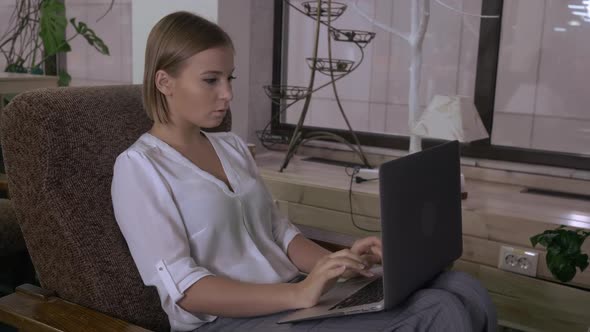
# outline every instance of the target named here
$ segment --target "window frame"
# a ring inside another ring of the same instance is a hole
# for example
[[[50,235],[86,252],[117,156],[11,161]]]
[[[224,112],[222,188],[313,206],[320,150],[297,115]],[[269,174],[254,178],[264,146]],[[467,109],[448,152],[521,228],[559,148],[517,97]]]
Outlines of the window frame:
[[[499,15],[501,19],[487,20],[482,20],[480,27],[480,36],[489,36],[488,39],[480,38],[479,42],[474,97],[474,102],[486,130],[491,133],[493,126],[495,95],[501,33],[503,0],[487,0],[482,2],[482,15]],[[590,170],[590,157],[579,154],[549,151],[526,148],[492,145],[490,138],[474,142],[461,144],[461,156],[478,158],[566,168],[586,170]],[[285,48],[284,41],[284,24],[288,24],[288,12],[283,0],[275,0],[274,17],[272,85],[282,85],[282,74],[285,70],[282,56]],[[389,134],[362,132],[355,132],[362,145],[403,150],[409,150],[409,137]],[[296,125],[281,122],[280,111],[280,105],[271,102],[271,134],[291,137]],[[318,130],[328,131],[339,135],[352,142],[352,135],[346,130],[307,126],[303,126],[302,133]],[[428,148],[442,143],[442,140],[424,138],[422,142],[423,148]]]

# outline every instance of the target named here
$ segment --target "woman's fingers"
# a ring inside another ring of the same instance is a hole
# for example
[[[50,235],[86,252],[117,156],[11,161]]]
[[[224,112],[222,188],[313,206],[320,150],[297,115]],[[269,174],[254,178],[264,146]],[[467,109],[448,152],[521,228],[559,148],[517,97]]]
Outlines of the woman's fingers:
[[[364,269],[365,265],[358,261],[353,259],[351,259],[345,256],[339,256],[335,257],[327,257],[319,263],[316,267],[317,271],[322,275],[326,275],[326,271],[343,266],[348,270],[352,270],[356,271]]]
[[[354,272],[352,274],[348,272],[345,274],[349,276],[354,276],[355,274],[359,274],[370,278],[374,274],[367,270],[368,266],[366,264],[350,258],[346,256],[338,256],[327,259],[319,268],[319,271],[322,275],[327,276],[332,274],[327,274],[327,271],[343,266],[346,269],[341,273],[337,275],[339,276],[346,271]]]
[[[328,279],[333,278],[335,272],[331,270],[344,266],[345,270],[341,273],[337,273],[337,276],[353,277],[359,275],[367,277],[372,277],[373,273],[369,270],[374,264],[381,263],[382,259],[381,252],[381,240],[376,237],[367,237],[356,242],[351,249],[345,249],[330,254],[324,257],[318,262],[317,271],[321,275]]]
[[[342,256],[338,257],[334,257],[330,258],[326,264],[331,267],[332,266],[344,265],[348,269],[357,270],[361,270],[365,268],[366,268],[366,266],[360,258],[358,260],[356,259],[351,258],[347,256]]]
[[[380,263],[381,261],[382,263],[382,257],[383,259],[382,252],[382,248],[380,247],[371,247],[371,251],[374,255],[378,257]]]
[[[360,255],[351,251],[350,249],[344,249],[339,251],[338,251],[331,254],[327,257],[332,258],[345,257],[358,262],[362,264],[364,262],[363,261]]]
[[[369,267],[374,264],[382,262],[382,243],[380,239],[374,236],[370,236],[356,241],[351,248],[350,251],[357,254],[362,255],[365,260],[367,255],[367,257],[371,257],[371,260],[367,262]],[[376,257],[378,259],[373,259]]]
[[[382,259],[380,255],[374,254],[366,254],[362,256],[363,260],[368,268],[372,267],[373,265],[381,263]]]
[[[326,271],[326,279],[333,279],[339,277],[345,272],[346,268],[346,266],[342,265],[338,266],[336,266]]]
[[[362,254],[366,253],[370,251],[374,248],[378,248],[380,251],[382,247],[382,243],[379,238],[374,236],[370,236],[370,237],[363,238],[356,241],[355,242],[351,248],[351,251],[355,253]]]

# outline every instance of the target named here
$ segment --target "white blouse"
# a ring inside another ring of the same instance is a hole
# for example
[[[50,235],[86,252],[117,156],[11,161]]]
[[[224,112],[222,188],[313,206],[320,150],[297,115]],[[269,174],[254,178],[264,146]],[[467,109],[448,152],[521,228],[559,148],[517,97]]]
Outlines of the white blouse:
[[[298,270],[286,255],[289,242],[300,232],[285,217],[281,216],[259,174],[256,165],[243,141],[233,133],[210,133],[206,134],[217,154],[233,191],[222,181],[202,170],[173,148],[149,133],[145,133],[129,148],[118,156],[115,164],[111,191],[115,216],[144,283],[157,288],[163,309],[167,313],[173,331],[192,330],[217,318],[210,315],[186,312],[177,303],[189,287],[202,278],[209,275],[219,275],[243,282],[260,283],[277,283],[289,281],[298,274]]]

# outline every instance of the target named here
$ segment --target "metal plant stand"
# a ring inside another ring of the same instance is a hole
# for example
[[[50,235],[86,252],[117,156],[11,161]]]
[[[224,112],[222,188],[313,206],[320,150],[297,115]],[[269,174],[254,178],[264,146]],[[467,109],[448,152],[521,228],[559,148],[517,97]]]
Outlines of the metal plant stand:
[[[289,146],[283,163],[280,169],[281,173],[286,167],[299,146],[309,140],[333,140],[347,145],[360,159],[365,166],[371,167],[363,151],[357,136],[353,130],[341,104],[336,86],[336,82],[351,73],[358,68],[364,58],[364,48],[375,36],[374,32],[340,29],[334,28],[331,23],[345,12],[347,6],[341,3],[325,0],[309,1],[301,3],[302,9],[292,3],[288,0],[284,0],[290,7],[315,20],[315,35],[313,56],[306,59],[311,71],[311,76],[307,87],[282,85],[268,85],[264,87],[266,94],[271,98],[272,102],[281,106],[279,116],[288,108],[299,101],[304,100],[304,105],[296,127],[289,141]],[[325,131],[303,131],[303,124],[307,115],[313,93],[331,84],[335,98],[340,112],[354,141],[354,145],[339,135]],[[361,55],[360,61],[355,62],[350,60],[336,59],[332,58],[332,38],[337,42],[352,42],[359,48]],[[318,50],[320,29],[323,24],[328,30],[328,58],[318,58]],[[317,72],[330,76],[331,81],[314,88],[315,77]],[[266,127],[261,136],[262,141],[267,133]]]

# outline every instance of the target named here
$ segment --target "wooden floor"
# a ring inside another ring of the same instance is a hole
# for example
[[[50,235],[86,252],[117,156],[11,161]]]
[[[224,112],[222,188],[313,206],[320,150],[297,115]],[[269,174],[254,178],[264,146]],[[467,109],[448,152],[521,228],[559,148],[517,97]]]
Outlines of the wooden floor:
[[[578,274],[567,286],[555,280],[545,264],[545,251],[540,247],[535,248],[541,255],[536,278],[527,277],[497,269],[500,246],[509,245],[527,249],[531,248],[530,237],[545,230],[564,225],[590,230],[590,202],[578,199],[552,197],[523,193],[523,189],[528,187],[564,190],[584,194],[590,194],[590,181],[563,179],[510,172],[463,167],[462,171],[467,177],[468,199],[463,201],[463,228],[464,252],[457,268],[474,274],[486,285],[501,313],[500,321],[506,326],[525,331],[587,331],[590,323],[590,269]],[[349,202],[350,179],[344,167],[305,161],[297,155],[283,173],[277,172],[283,157],[282,153],[271,152],[256,156],[262,175],[282,211],[295,223],[319,236],[320,240],[345,243],[370,234],[353,226],[350,216],[351,207],[356,223],[365,228],[378,230],[380,213],[378,195],[378,183],[375,181],[352,185],[352,208]],[[582,251],[590,252],[590,241],[586,241]]]

